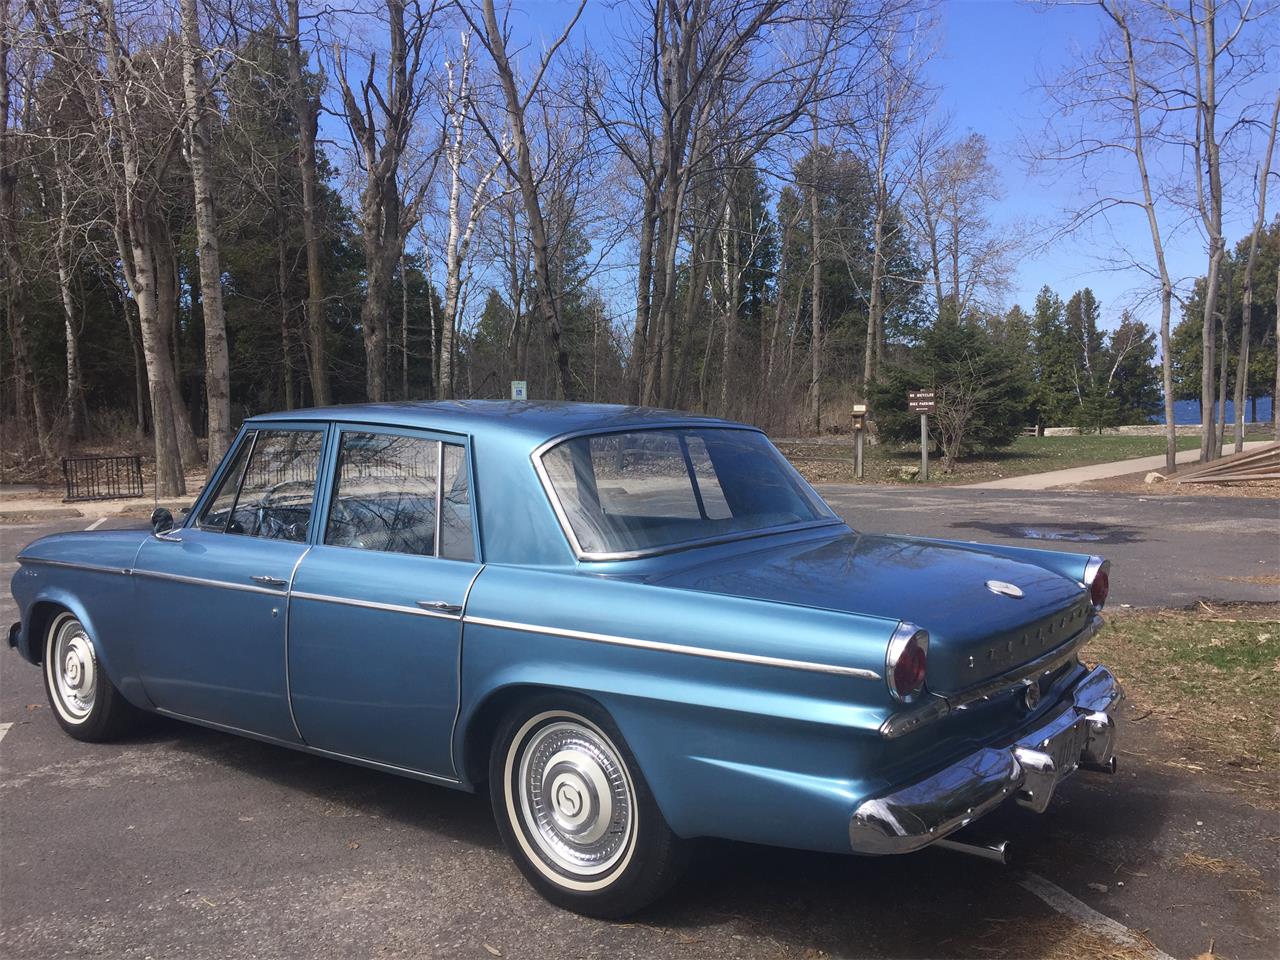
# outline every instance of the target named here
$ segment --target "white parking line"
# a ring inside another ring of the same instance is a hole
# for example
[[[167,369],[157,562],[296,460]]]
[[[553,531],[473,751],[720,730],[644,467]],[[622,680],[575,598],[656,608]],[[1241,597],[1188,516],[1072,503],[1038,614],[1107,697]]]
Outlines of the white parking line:
[[[1116,921],[1098,912],[1060,887],[1036,874],[1027,872],[1018,877],[1018,883],[1059,913],[1064,914],[1095,933],[1122,945],[1143,951],[1156,960],[1174,960],[1170,956],[1157,948],[1147,940]]]
[[[0,723],[0,740],[1,742],[9,730],[13,726],[12,721],[7,723]]]
[[[93,531],[103,524],[108,518],[105,516],[99,518],[85,528],[88,531]]]

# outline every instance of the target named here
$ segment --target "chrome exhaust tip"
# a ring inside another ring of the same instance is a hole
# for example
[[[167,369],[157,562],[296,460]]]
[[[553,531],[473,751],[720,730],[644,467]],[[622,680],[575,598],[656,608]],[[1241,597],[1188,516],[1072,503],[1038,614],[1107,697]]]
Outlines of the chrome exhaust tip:
[[[990,860],[1009,867],[1014,861],[1014,852],[1012,844],[1008,841],[1002,841],[991,844],[977,844],[947,839],[942,839],[934,842],[931,846]]]

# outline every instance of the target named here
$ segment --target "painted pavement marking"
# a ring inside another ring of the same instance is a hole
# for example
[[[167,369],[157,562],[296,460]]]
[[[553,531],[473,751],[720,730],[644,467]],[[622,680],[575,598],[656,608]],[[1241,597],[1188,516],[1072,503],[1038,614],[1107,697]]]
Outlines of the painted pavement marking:
[[[95,530],[105,522],[109,517],[104,516],[99,518],[85,528],[87,532]]]
[[[0,723],[0,741],[2,741],[12,726],[12,722],[5,723]]]
[[[1156,948],[1150,941],[1114,920],[1100,913],[1055,884],[1036,874],[1027,872],[1016,879],[1020,886],[1032,893],[1057,912],[1069,917],[1095,933],[1119,944],[1145,952],[1155,960],[1173,960],[1171,956]]]

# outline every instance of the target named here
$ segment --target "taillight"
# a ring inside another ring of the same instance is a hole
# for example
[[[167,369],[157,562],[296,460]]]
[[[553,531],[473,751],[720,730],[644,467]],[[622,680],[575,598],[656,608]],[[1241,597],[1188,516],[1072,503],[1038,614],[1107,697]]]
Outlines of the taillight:
[[[886,657],[886,681],[893,698],[905,703],[914,701],[923,689],[925,681],[929,636],[927,632],[913,624],[902,621],[895,631],[890,641]]]
[[[1092,604],[1095,610],[1101,611],[1106,603],[1109,593],[1109,576],[1110,562],[1100,557],[1091,557],[1087,564],[1084,575],[1084,583],[1088,587]]]

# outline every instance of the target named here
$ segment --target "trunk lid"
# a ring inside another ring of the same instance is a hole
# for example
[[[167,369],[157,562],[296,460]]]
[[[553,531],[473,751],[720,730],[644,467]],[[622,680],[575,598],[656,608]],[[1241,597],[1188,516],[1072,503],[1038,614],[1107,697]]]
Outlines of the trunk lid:
[[[822,539],[769,545],[655,577],[649,582],[667,586],[909,621],[930,632],[926,685],[935,693],[951,694],[1005,673],[1056,648],[1087,625],[1093,610],[1087,592],[1077,581],[1036,565],[983,552],[980,546],[969,547],[906,537],[868,535],[846,532]],[[1014,585],[1022,597],[999,595],[987,587],[988,581]]]

